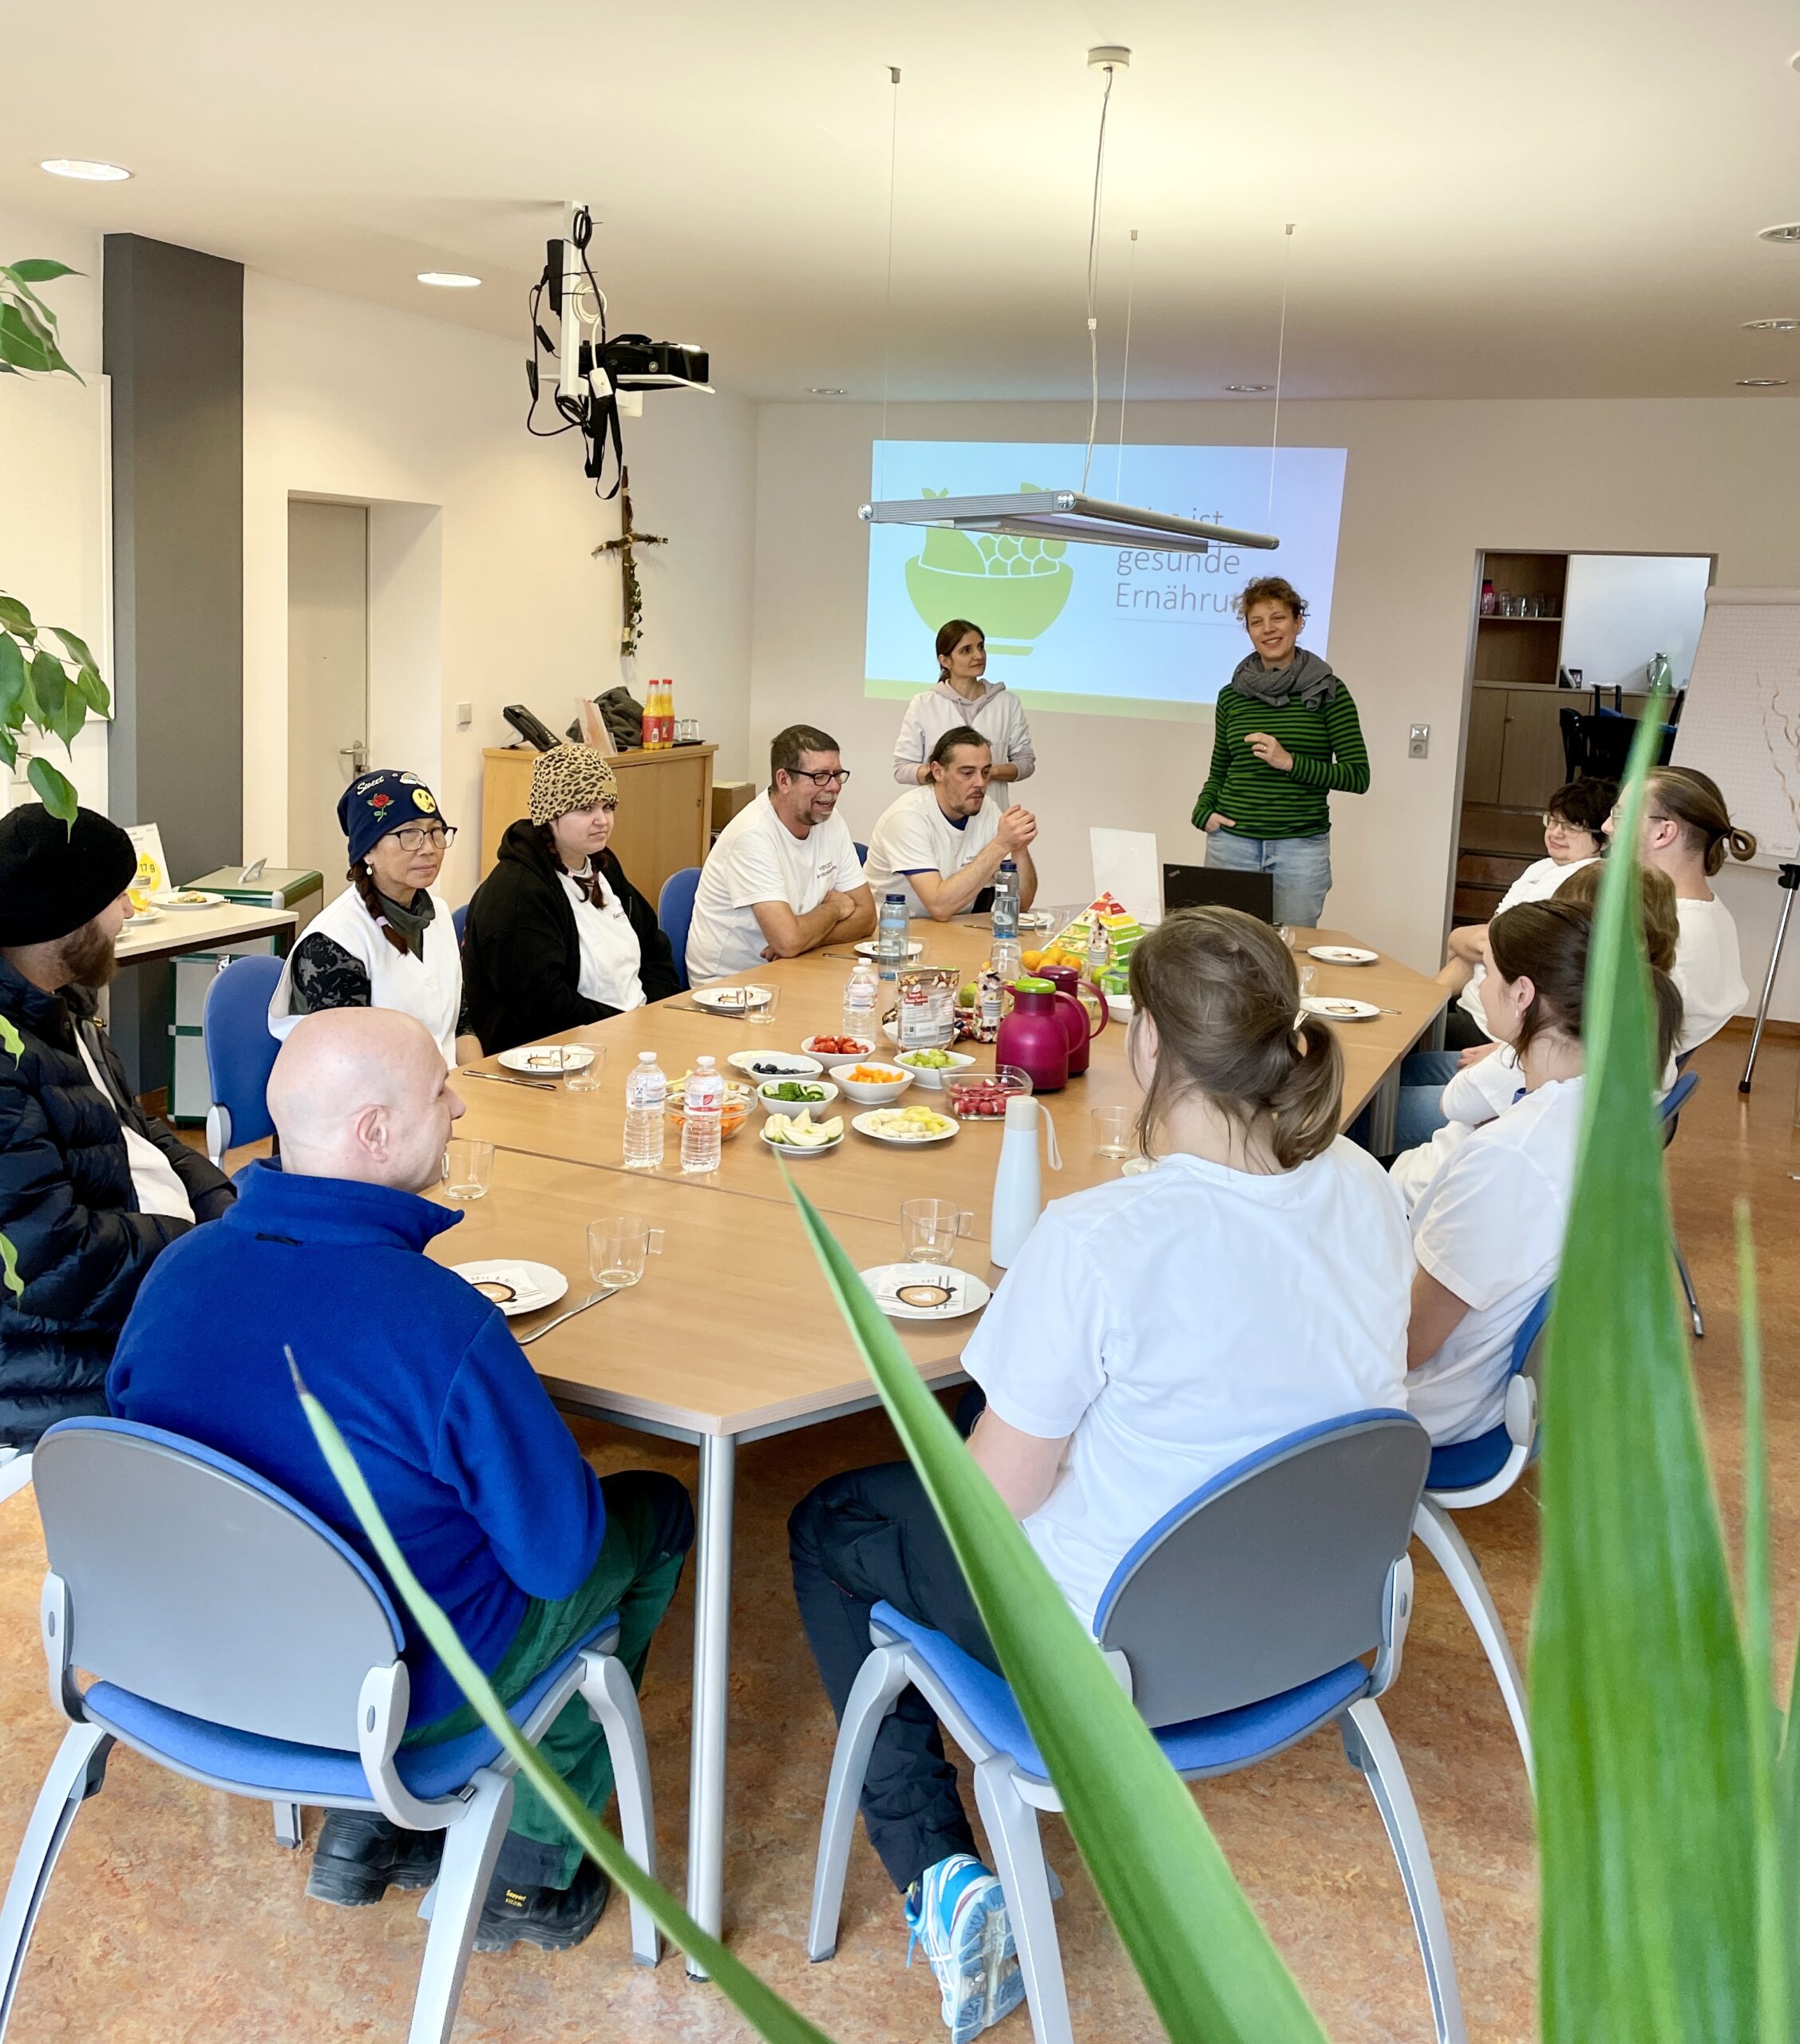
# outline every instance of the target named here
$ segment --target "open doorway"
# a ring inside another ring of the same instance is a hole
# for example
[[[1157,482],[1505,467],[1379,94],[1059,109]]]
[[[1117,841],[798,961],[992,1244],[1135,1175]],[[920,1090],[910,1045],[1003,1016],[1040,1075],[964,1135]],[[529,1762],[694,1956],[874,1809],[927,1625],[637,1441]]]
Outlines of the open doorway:
[[[288,505],[288,866],[318,869],[324,877],[324,898],[331,899],[346,886],[344,843],[337,818],[338,803],[348,782],[369,763],[369,509],[364,505],[295,499]]]

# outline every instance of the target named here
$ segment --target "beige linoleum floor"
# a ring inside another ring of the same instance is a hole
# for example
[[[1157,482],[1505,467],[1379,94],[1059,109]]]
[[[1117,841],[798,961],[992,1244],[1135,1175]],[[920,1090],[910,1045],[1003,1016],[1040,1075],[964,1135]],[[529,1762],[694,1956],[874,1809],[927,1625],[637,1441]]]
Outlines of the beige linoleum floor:
[[[277,1849],[266,1810],[194,1788],[120,1750],[103,1794],[82,1812],[51,1887],[13,2018],[10,2044],[299,2044],[299,2039],[403,2038],[424,1932],[406,1897],[351,1913],[304,1901],[306,1858]],[[928,1971],[907,1972],[896,1901],[859,1833],[836,1960],[809,1967],[801,1947],[812,1853],[832,1730],[790,1598],[783,1526],[790,1503],[823,1474],[893,1452],[884,1421],[871,1415],[750,1447],[741,1456],[729,1804],[728,1933],[737,1951],[844,2044],[942,2037]],[[1418,1549],[1418,1604],[1402,1680],[1383,1707],[1412,1777],[1447,1907],[1472,2037],[1486,2044],[1530,2038],[1534,2022],[1535,1871],[1525,1775],[1484,1661],[1444,1582]],[[1321,1736],[1260,1769],[1204,1788],[1202,1807],[1335,2044],[1430,2039],[1430,2021],[1403,1896],[1371,1801],[1332,1739]],[[1793,1255],[1800,1214],[1800,1139],[1790,1129],[1800,1045],[1768,1045],[1752,1107],[1741,1111],[1735,1087],[1744,1045],[1728,1037],[1701,1056],[1704,1082],[1673,1153],[1679,1223],[1709,1317],[1698,1369],[1728,1513],[1736,1509],[1740,1407],[1729,1254],[1731,1198],[1746,1190],[1756,1202],[1769,1361],[1779,1630],[1785,1652],[1800,1581],[1794,1476],[1800,1472],[1800,1264]],[[615,1903],[589,1943],[572,1955],[476,1957],[464,1995],[457,2044],[584,2044],[595,2038],[735,2037],[742,2026],[714,1989],[688,1982],[678,1955],[651,1974],[629,1964],[625,1911]],[[29,1493],[0,1507],[1,1869],[10,1864],[59,1730],[46,1701],[35,1619],[43,1554]],[[1050,1856],[1070,1888],[1058,1912],[1078,2037],[1125,2044],[1160,2035],[1057,1820],[1048,1821]],[[685,1852],[690,1582],[653,1656],[644,1703],[659,1802],[663,1872],[679,1889]],[[1514,1639],[1522,1639],[1536,1567],[1536,1505],[1528,1484],[1466,1523]],[[693,1479],[686,1450],[594,1426],[581,1439],[599,1468],[652,1464]],[[995,2034],[1025,2044],[1023,2011]]]

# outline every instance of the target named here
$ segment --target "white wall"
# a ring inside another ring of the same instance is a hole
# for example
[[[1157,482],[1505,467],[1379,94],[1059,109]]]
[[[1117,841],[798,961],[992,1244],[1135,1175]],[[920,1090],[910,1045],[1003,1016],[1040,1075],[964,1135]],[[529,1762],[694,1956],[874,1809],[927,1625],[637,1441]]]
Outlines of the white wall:
[[[1648,664],[1659,652],[1667,655],[1675,687],[1687,684],[1705,610],[1704,596],[1711,575],[1710,563],[1703,559],[1594,555],[1574,557],[1569,564],[1561,654],[1561,664],[1581,673],[1583,687],[1642,688]]]
[[[40,287],[42,298],[57,312],[62,351],[81,378],[7,376],[0,378],[0,587],[24,602],[40,624],[61,624],[86,640],[111,685],[109,450],[106,384],[100,375],[101,236],[27,215],[0,210],[0,262],[40,256],[60,260],[83,273]],[[88,806],[105,810],[107,798],[105,724],[93,720],[75,742],[73,763],[57,741],[47,741],[47,756],[73,780]],[[0,767],[0,813],[14,799],[11,778]],[[23,779],[26,760],[18,761],[18,795],[34,799]]]
[[[1371,792],[1334,800],[1334,888],[1327,917],[1427,970],[1438,964],[1445,920],[1477,549],[1483,548],[1716,553],[1723,584],[1782,585],[1792,580],[1794,476],[1800,454],[1800,406],[1727,401],[1300,402],[1283,406],[1283,441],[1349,450],[1330,652],[1358,703],[1373,763]],[[854,510],[867,495],[870,443],[881,427],[878,406],[829,403],[761,407],[757,477],[757,575],[750,739],[760,766],[773,732],[800,717],[834,732],[853,771],[845,812],[860,838],[894,792],[890,763],[900,707],[861,694],[868,539]],[[1087,893],[1089,823],[1155,830],[1165,859],[1198,854],[1189,813],[1207,767],[1212,727],[1038,713],[1032,719],[1040,770],[1018,791],[1043,822],[1038,862],[1052,899]],[[891,406],[887,430],[892,438],[1076,442],[1086,430],[1085,406],[1023,405]],[[1267,409],[1225,403],[1133,405],[1129,438],[1149,443],[1256,442],[1267,434]],[[1759,988],[1778,906],[1772,876],[1743,873],[1721,883],[1741,926],[1747,976]],[[1800,949],[1786,965],[1774,1013],[1800,1018]],[[1431,725],[1428,759],[1406,756],[1409,724]],[[922,627],[917,670],[924,687],[934,664]]]
[[[371,563],[413,630],[380,630],[381,589],[372,579],[373,732],[411,731],[421,756],[380,763],[413,766],[433,777],[444,811],[461,830],[443,882],[452,900],[465,899],[477,873],[481,747],[510,743],[501,707],[522,701],[559,731],[572,717],[576,699],[617,681],[618,572],[589,550],[617,531],[617,506],[600,505],[581,473],[575,436],[536,441],[525,434],[520,346],[251,273],[245,283],[245,855],[284,858],[287,835],[287,500],[291,493],[350,498],[378,506],[371,529],[393,543]],[[643,419],[626,424],[638,526],[669,536],[671,545],[639,554],[647,619],[639,673],[675,677],[679,714],[699,716],[706,737],[720,741],[719,773],[742,771],[747,719],[754,427],[750,406],[725,398],[650,398]],[[433,645],[426,581],[441,557],[442,599]],[[454,728],[457,702],[473,705],[469,731]]]

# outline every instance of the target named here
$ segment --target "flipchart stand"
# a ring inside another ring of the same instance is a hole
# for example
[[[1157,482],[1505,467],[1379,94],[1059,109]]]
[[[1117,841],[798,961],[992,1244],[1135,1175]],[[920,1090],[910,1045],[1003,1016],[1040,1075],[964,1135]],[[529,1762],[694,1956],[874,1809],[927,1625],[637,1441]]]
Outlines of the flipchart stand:
[[[1745,1069],[1739,1085],[1739,1095],[1747,1095],[1751,1090],[1754,1072],[1795,899],[1796,890],[1800,890],[1800,863],[1782,862],[1778,867],[1778,884],[1785,896],[1756,1016]]]

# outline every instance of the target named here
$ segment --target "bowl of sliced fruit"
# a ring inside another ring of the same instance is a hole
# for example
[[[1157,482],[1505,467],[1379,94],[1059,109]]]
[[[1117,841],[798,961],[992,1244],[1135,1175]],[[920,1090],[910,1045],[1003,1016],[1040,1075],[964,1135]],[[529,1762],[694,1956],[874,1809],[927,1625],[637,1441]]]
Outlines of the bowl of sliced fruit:
[[[874,1038],[841,1034],[810,1036],[802,1041],[801,1051],[821,1063],[829,1072],[845,1064],[855,1064],[873,1056],[877,1048]]]
[[[765,1081],[757,1090],[757,1098],[765,1111],[793,1113],[805,1107],[815,1113],[839,1096],[839,1087],[825,1079],[783,1079]]]
[[[952,1075],[945,1080],[949,1110],[960,1120],[999,1122],[1004,1119],[1007,1101],[1015,1095],[1031,1093],[1032,1087],[1029,1076],[1019,1067],[1002,1065],[990,1074]]]
[[[815,1123],[809,1107],[801,1107],[794,1115],[772,1111],[765,1120],[761,1132],[762,1141],[786,1155],[818,1155],[841,1146],[845,1134],[842,1117],[835,1117]]]
[[[971,1055],[936,1048],[901,1052],[895,1059],[896,1064],[912,1072],[918,1086],[925,1090],[941,1091],[948,1080],[974,1064],[976,1060]]]
[[[847,1099],[861,1106],[884,1106],[899,1098],[914,1082],[914,1073],[888,1063],[864,1061],[837,1068],[833,1077]]]
[[[754,1110],[755,1095],[752,1087],[728,1081],[721,1106],[721,1139],[730,1140],[740,1132]],[[665,1103],[668,1123],[678,1137],[685,1120],[685,1093],[686,1073],[670,1084]]]

